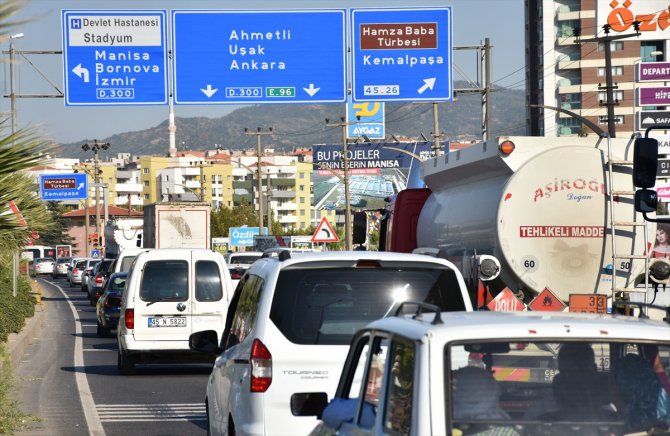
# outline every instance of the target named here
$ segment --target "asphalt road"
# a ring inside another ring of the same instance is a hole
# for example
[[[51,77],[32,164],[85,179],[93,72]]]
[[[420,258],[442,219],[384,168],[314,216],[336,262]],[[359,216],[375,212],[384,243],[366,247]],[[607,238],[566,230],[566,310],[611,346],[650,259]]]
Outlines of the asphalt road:
[[[40,421],[30,423],[29,428],[17,434],[22,436],[43,435],[187,435],[192,436],[206,434],[206,416],[204,404],[205,389],[211,365],[138,365],[136,376],[121,376],[116,367],[117,355],[116,337],[97,338],[95,308],[89,305],[86,294],[78,288],[69,288],[65,279],[53,280],[49,277],[41,279],[45,312],[40,336],[33,339],[15,373],[23,412],[36,416]]]

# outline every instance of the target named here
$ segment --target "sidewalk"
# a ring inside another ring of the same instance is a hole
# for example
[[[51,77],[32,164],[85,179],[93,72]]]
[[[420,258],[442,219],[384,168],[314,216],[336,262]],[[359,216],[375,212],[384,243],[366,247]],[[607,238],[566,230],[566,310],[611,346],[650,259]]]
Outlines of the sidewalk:
[[[35,312],[34,316],[25,320],[25,324],[21,332],[10,334],[6,343],[7,350],[11,356],[12,365],[15,369],[19,365],[27,347],[35,337],[39,335],[42,325],[42,321],[45,308],[41,300],[42,292],[40,286],[36,280],[32,279],[31,283],[34,293],[38,302],[35,306]]]

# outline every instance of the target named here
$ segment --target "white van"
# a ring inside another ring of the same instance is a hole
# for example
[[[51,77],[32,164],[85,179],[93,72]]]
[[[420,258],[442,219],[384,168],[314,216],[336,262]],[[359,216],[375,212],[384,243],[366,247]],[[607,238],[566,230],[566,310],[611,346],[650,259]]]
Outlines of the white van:
[[[130,269],[132,263],[139,254],[146,251],[153,250],[150,248],[128,248],[121,251],[110,268],[110,274],[118,272],[128,272]]]
[[[155,249],[141,252],[135,260],[129,273],[122,303],[118,329],[118,367],[122,374],[133,373],[135,363],[199,361],[213,361],[213,357],[193,352],[189,348],[189,337],[192,333],[205,330],[214,330],[220,339],[225,324],[228,305],[233,291],[229,271],[221,254],[210,250],[202,249]]]

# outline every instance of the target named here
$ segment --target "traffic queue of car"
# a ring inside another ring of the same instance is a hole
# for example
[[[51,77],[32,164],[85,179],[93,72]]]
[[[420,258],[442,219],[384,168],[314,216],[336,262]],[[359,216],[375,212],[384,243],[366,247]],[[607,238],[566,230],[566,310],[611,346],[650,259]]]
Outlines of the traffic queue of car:
[[[254,261],[241,271],[217,252],[201,249],[136,249],[108,262],[74,258],[67,274],[70,284],[82,283],[96,307],[99,336],[108,336],[116,329],[118,352],[117,367],[122,375],[131,375],[146,363],[214,362],[203,397],[208,417],[208,434],[226,435],[367,434],[463,435],[502,434],[510,435],[623,434],[670,429],[670,313],[664,322],[629,316],[549,312],[474,312],[462,275],[450,261],[426,255],[359,251],[343,252],[295,253],[283,248],[253,254]],[[232,274],[243,274],[234,286]]]

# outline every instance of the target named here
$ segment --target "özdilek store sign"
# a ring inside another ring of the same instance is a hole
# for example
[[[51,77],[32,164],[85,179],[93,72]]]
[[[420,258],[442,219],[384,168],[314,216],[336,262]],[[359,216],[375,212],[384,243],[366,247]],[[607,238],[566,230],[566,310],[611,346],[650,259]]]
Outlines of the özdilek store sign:
[[[229,230],[229,234],[230,246],[243,247],[247,247],[254,246],[254,236],[260,236],[259,227],[231,227]],[[264,227],[264,234],[267,234],[267,229],[268,228]]]

